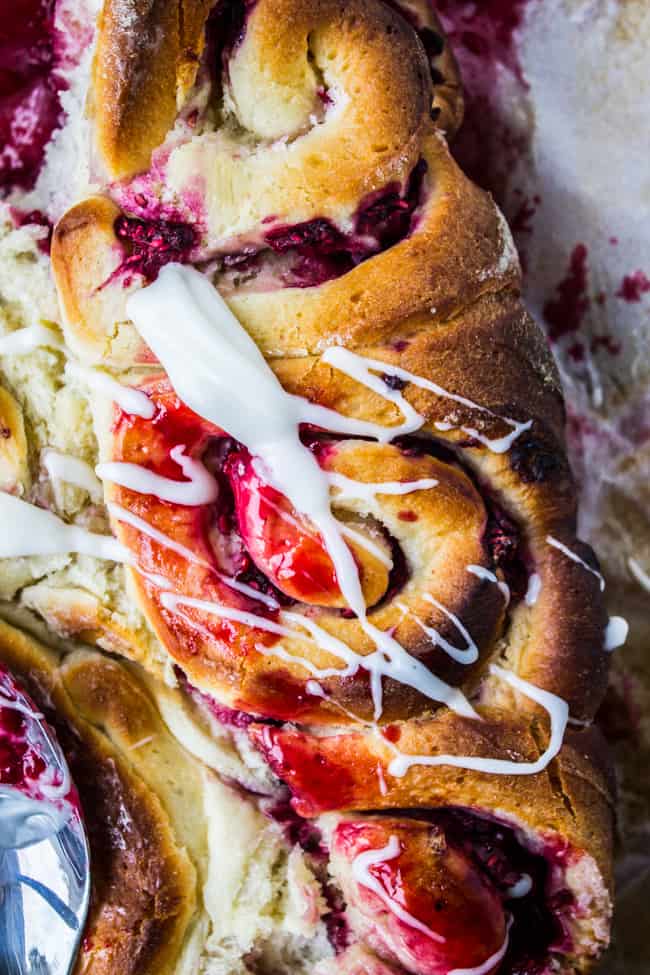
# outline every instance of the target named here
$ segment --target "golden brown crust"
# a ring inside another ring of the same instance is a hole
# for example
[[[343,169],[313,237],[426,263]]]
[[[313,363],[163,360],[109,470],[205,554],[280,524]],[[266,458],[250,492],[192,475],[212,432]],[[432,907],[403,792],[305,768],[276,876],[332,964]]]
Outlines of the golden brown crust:
[[[125,318],[125,303],[128,292],[121,284],[116,288],[110,286],[112,276],[116,273],[123,259],[123,250],[114,230],[115,221],[121,210],[105,196],[93,196],[72,207],[56,226],[52,242],[52,267],[61,305],[66,340],[75,354],[86,360],[90,348],[92,361],[100,362],[121,357],[123,361],[131,361],[141,347],[141,342],[130,324],[126,330],[122,324]]]
[[[90,109],[95,125],[97,151],[111,179],[121,178],[148,167],[153,149],[162,143],[176,116],[178,96],[193,83],[203,42],[203,25],[212,3],[199,0],[107,0],[101,13],[93,72],[93,85]]]
[[[193,813],[189,798],[199,787],[180,748],[171,741],[147,692],[122,666],[94,653],[76,652],[63,660],[28,636],[0,621],[0,658],[25,685],[56,730],[80,795],[91,847],[93,889],[90,914],[77,970],[102,975],[160,975],[173,970],[196,908],[196,874],[184,843],[192,834],[187,818]],[[177,796],[163,778],[165,752],[179,787]],[[188,824],[185,837],[177,835],[184,821]],[[198,837],[187,845],[199,849]]]
[[[360,348],[398,339],[424,325],[432,331],[472,306],[481,295],[519,288],[520,272],[507,227],[489,195],[478,189],[462,173],[451,156],[447,144],[439,134],[428,132],[422,142],[422,155],[427,164],[427,194],[415,230],[406,239],[365,262],[343,276],[315,288],[275,290],[269,293],[245,293],[228,296],[230,305],[267,357],[294,356],[320,352],[333,343]],[[492,321],[486,316],[481,324],[490,330]],[[543,358],[551,362],[548,351]]]
[[[341,277],[314,288],[277,290],[226,295],[232,308],[267,357],[302,356],[320,352],[334,342],[357,348],[367,347],[424,329],[431,332],[469,309],[482,296],[519,288],[519,270],[515,257],[507,258],[511,242],[508,230],[489,196],[467,181],[455,163],[444,140],[431,132],[424,141],[423,152],[429,168],[430,189],[414,233],[398,244],[368,260]],[[85,359],[123,365],[147,356],[142,342],[129,322],[125,307],[129,293],[143,283],[137,274],[135,281],[114,276],[129,250],[115,235],[114,223],[121,210],[107,198],[95,196],[75,206],[62,217],[55,229],[52,248],[52,264],[65,316],[67,338],[75,352]],[[556,376],[550,355],[537,328],[528,320],[519,343],[523,360],[530,351],[548,375]],[[488,332],[497,323],[484,313],[479,317],[479,325]],[[475,370],[464,370],[471,377]]]
[[[22,411],[12,394],[0,385],[0,490],[10,493],[21,493],[28,487],[30,478],[28,459],[28,450]]]
[[[110,180],[121,179],[148,168],[153,150],[162,144],[196,78],[200,57],[205,45],[205,28],[214,0],[107,0],[101,14],[94,65],[90,113],[94,121],[96,150]],[[274,4],[264,3],[251,19],[251,32],[257,34],[263,47],[267,74],[287,85],[299,79],[291,78],[292,53],[299,59],[316,32],[332,21],[336,33],[346,35],[346,24],[350,24],[350,49],[366,46],[368,29],[375,34],[385,33],[385,59],[380,56],[366,62],[371,74],[362,78],[366,99],[385,103],[387,78],[393,83],[393,90],[417,101],[419,86],[410,77],[413,55],[412,28],[391,10],[368,0],[354,0],[343,5],[339,0],[301,0],[275,0]],[[462,96],[456,63],[447,45],[431,61],[436,80],[432,114],[441,128],[453,135],[462,120]],[[439,21],[429,6],[419,3],[403,5],[409,21],[442,38]],[[217,52],[223,43],[232,44],[234,39],[225,32],[231,26],[227,15],[213,18]],[[428,73],[427,58],[420,48],[418,70],[422,76]],[[247,16],[244,11],[242,33],[248,29]],[[388,130],[388,137],[394,140],[396,132]],[[237,12],[229,15],[234,19],[243,14]],[[408,102],[403,109],[408,117]],[[363,62],[358,67],[365,73]]]

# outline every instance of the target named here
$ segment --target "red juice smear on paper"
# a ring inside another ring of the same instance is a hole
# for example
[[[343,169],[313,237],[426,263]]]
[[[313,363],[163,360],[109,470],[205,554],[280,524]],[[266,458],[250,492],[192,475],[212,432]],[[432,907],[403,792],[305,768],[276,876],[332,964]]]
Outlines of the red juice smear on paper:
[[[438,0],[434,5],[440,17],[444,28],[461,63],[469,69],[465,85],[470,88],[470,96],[480,93],[489,94],[488,87],[496,76],[497,65],[502,64],[516,75],[523,84],[525,83],[516,51],[515,36],[523,21],[524,10],[530,0],[482,0],[478,3],[473,0]]]
[[[548,326],[549,339],[553,342],[568,334],[579,330],[585,315],[590,305],[590,299],[587,292],[588,274],[587,256],[588,252],[585,244],[579,243],[573,249],[566,274],[555,289],[555,296],[547,301],[543,309],[544,318]]]
[[[464,171],[480,185],[493,191],[500,202],[508,175],[514,163],[526,149],[527,138],[509,128],[500,116],[495,100],[495,90],[503,73],[509,74],[524,90],[527,86],[517,53],[517,33],[522,24],[528,0],[483,0],[479,3],[467,0],[438,0],[434,4],[460,67],[466,100],[465,120],[454,142],[453,151]]]
[[[620,298],[629,303],[637,303],[641,301],[642,295],[650,292],[650,281],[643,271],[637,270],[632,274],[624,276],[619,289],[616,293],[616,297]]]

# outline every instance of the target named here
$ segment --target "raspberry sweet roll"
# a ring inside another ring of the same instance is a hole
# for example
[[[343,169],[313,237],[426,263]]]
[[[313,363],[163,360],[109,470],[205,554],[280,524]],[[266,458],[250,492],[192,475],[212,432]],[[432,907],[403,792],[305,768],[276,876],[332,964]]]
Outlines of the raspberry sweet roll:
[[[594,554],[576,538],[576,497],[564,447],[562,395],[549,351],[521,302],[519,266],[507,226],[491,199],[465,179],[446,145],[463,112],[454,63],[428,4],[289,0],[149,6],[108,0],[100,24],[91,102],[97,157],[106,181],[103,191],[70,209],[56,228],[52,253],[69,345],[86,365],[118,369],[140,399],[96,404],[105,492],[114,532],[128,553],[135,596],[190,693],[244,733],[271,770],[282,800],[266,812],[291,819],[331,899],[333,958],[321,963],[323,972],[503,975],[588,971],[607,943],[611,908],[612,789],[602,743],[590,725],[604,690],[612,638]]]

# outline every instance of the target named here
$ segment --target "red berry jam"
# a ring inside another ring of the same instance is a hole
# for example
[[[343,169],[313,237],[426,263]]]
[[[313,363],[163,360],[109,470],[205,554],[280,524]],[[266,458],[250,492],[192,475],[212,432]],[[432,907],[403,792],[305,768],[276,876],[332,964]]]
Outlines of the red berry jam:
[[[8,672],[0,666],[0,785],[11,786],[32,799],[48,799],[54,789],[63,784],[63,774],[55,765],[49,744],[35,721],[41,717],[34,705],[20,689]]]
[[[46,145],[61,121],[60,93],[64,86],[63,79],[56,72],[56,42],[54,22],[55,0],[18,0],[0,5],[0,196],[5,195],[15,188],[30,189],[37,179],[43,159]]]
[[[413,169],[405,189],[395,182],[368,195],[361,203],[355,216],[353,233],[345,234],[325,218],[316,218],[300,224],[275,227],[265,235],[264,241],[275,254],[289,255],[291,262],[284,274],[284,284],[288,287],[313,287],[343,275],[367,259],[388,249],[407,237],[415,227],[415,213],[421,202],[427,165],[423,159]]]
[[[128,254],[111,279],[118,275],[128,277],[130,273],[140,274],[149,281],[155,280],[164,265],[171,262],[186,263],[198,239],[198,231],[187,222],[167,220],[148,220],[120,215],[115,222],[115,234],[127,246]]]

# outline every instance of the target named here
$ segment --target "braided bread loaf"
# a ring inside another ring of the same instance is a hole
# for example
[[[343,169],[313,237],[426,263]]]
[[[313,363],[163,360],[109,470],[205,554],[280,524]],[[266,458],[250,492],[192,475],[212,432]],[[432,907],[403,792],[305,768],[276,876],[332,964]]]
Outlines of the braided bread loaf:
[[[460,173],[446,145],[463,113],[455,65],[427,3],[355,0],[153,3],[107,0],[100,27],[90,105],[104,190],[68,210],[55,230],[52,255],[68,344],[86,366],[111,365],[136,388],[95,406],[108,508],[140,605],[170,658],[224,721],[240,725],[283,785],[295,815],[315,822],[306,842],[329,854],[329,872],[339,897],[336,955],[321,971],[433,975],[586,971],[607,943],[611,900],[611,788],[601,742],[589,726],[604,690],[614,630],[605,614],[594,555],[575,538],[575,493],[564,450],[562,396],[550,354],[519,298],[519,267],[507,226],[491,200]],[[331,493],[331,509],[314,501],[323,484]]]

